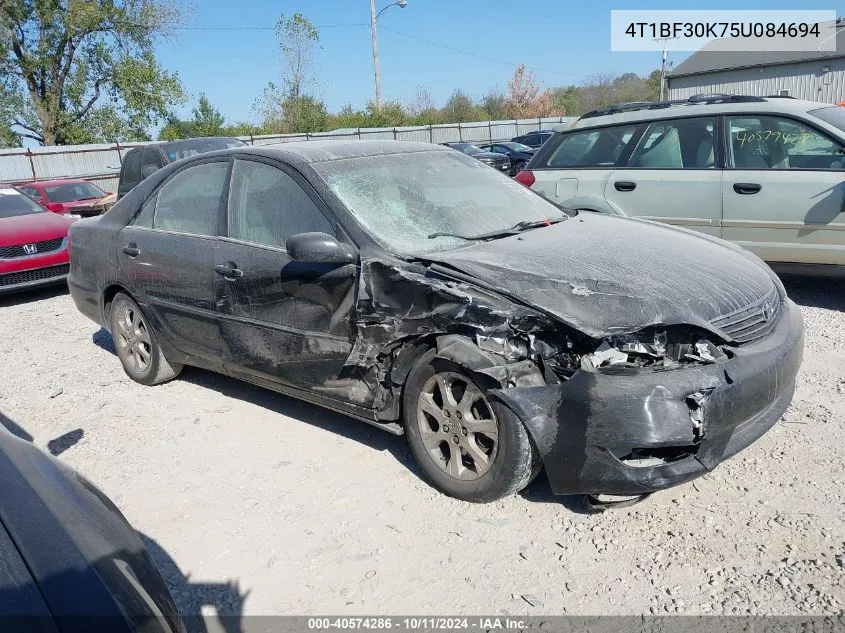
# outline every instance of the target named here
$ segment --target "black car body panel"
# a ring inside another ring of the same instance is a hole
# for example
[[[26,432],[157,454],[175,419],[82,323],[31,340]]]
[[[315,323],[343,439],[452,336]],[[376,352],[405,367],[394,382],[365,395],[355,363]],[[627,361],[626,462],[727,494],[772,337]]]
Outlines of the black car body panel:
[[[479,149],[470,143],[460,142],[450,142],[448,143],[443,143],[444,146],[461,151],[486,164],[501,172],[506,172],[510,173],[511,169],[511,160],[507,155],[486,151],[477,151],[470,153],[461,148],[468,146]]]
[[[486,152],[497,153],[505,155],[508,157],[511,163],[511,176],[515,175],[519,171],[524,168],[534,155],[535,149],[526,146],[522,149],[518,149],[519,145],[512,146],[513,142],[509,144],[503,143],[496,143],[480,145],[478,146]]]
[[[550,138],[554,135],[554,132],[550,130],[538,130],[530,133],[512,138],[511,141],[523,144],[533,148],[539,148]]]
[[[749,260],[741,252],[728,250],[721,244],[700,239],[697,235],[656,224],[608,215],[583,213],[572,220],[511,238],[482,243],[432,255],[432,260],[455,268],[493,287],[501,288],[594,338],[637,331],[651,325],[691,324],[713,331],[711,320],[745,306],[773,290],[775,281],[761,266],[749,267]],[[617,253],[627,248],[640,256],[620,261]],[[652,246],[662,239],[661,249]]]
[[[108,329],[108,303],[118,290],[132,295],[153,322],[168,359],[205,367],[338,410],[398,433],[402,387],[415,361],[428,349],[437,348],[436,359],[458,365],[522,420],[541,452],[554,491],[619,493],[651,491],[701,474],[764,432],[788,406],[803,348],[803,327],[800,315],[769,268],[742,249],[680,229],[624,218],[590,214],[494,240],[416,256],[399,256],[386,251],[352,216],[314,169],[319,162],[448,150],[418,143],[349,141],[304,143],[214,153],[208,161],[224,156],[267,161],[299,175],[319,208],[334,223],[338,240],[355,255],[355,263],[314,265],[293,261],[283,250],[257,249],[220,235],[213,249],[216,264],[237,262],[247,282],[217,278],[213,295],[220,350],[202,358],[165,326],[156,295],[188,284],[181,271],[164,272],[163,291],[143,286],[122,262],[123,229],[161,182],[188,163],[173,164],[145,181],[103,217],[77,222],[72,230],[70,293],[81,311]],[[682,354],[677,366],[589,367],[584,362],[603,341],[659,330],[706,339],[724,350],[716,361]],[[735,338],[737,319],[752,313],[762,336],[747,344]],[[176,308],[190,318],[209,309],[205,291]],[[642,458],[660,462],[647,467],[626,465]]]
[[[0,478],[3,482],[0,509],[0,551],[9,553],[1,559],[9,565],[0,575],[0,614],[15,616],[32,628],[19,630],[54,631],[56,627],[64,633],[91,631],[147,631],[151,633],[184,631],[184,627],[165,583],[140,538],[113,503],[95,486],[56,459],[48,456],[29,443],[0,428]],[[27,583],[20,562],[24,563],[30,578]]]

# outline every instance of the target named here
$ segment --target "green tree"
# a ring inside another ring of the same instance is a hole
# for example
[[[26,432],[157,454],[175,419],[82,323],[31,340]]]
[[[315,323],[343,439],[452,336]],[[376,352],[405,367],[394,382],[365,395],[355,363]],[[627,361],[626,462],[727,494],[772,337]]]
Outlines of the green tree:
[[[159,140],[173,140],[186,138],[199,137],[219,136],[224,135],[225,118],[209,101],[205,95],[201,94],[197,106],[193,110],[191,120],[181,120],[172,115],[168,117],[167,123],[162,129],[159,135]]]
[[[481,106],[489,120],[503,120],[507,118],[506,103],[506,97],[499,89],[493,88],[486,93],[482,99]]]
[[[0,124],[3,128],[0,137],[27,137],[45,145],[147,138],[146,128],[165,117],[169,108],[184,98],[178,77],[164,70],[153,56],[154,37],[167,34],[179,15],[176,5],[164,0],[0,0]],[[8,116],[10,107],[15,115]]]
[[[480,116],[479,110],[474,103],[471,97],[459,89],[455,89],[440,112],[443,123],[455,123],[468,122],[477,120]]]
[[[377,109],[374,102],[368,102],[365,111],[365,127],[398,127],[407,125],[410,118],[403,105],[397,101],[387,101],[382,103],[381,109]]]
[[[579,116],[584,113],[581,96],[581,91],[578,86],[570,85],[571,86],[553,88],[551,92],[552,94],[552,102],[557,109],[563,112],[568,116]]]
[[[276,33],[279,39],[282,59],[282,85],[270,82],[256,104],[256,108],[263,121],[263,127],[280,132],[310,132],[324,129],[328,115],[325,105],[310,92],[316,87],[314,72],[318,52],[320,48],[318,29],[300,13],[296,13],[289,17],[282,15],[277,22]]]
[[[330,115],[327,121],[327,130],[350,128],[359,128],[367,126],[367,113],[355,109],[351,103],[347,103],[336,115]]]

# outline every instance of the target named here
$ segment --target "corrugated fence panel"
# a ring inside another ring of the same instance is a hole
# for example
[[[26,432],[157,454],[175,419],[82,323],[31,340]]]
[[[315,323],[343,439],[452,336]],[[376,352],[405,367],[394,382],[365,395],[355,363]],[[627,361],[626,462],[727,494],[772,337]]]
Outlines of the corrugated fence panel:
[[[33,153],[33,162],[39,179],[94,176],[105,174],[113,174],[119,171],[121,164],[121,158],[116,147],[112,146],[102,146],[102,148],[95,148],[61,153],[54,151],[38,151]],[[42,150],[47,148],[38,148]]]
[[[28,155],[19,149],[14,149],[10,150],[0,150],[0,183],[11,183],[22,182],[32,180],[33,174],[33,170]]]
[[[117,177],[123,157],[130,148],[148,143],[135,142],[124,144],[106,144],[0,149],[0,184],[19,184],[33,180],[33,170],[37,180],[55,178],[85,178],[93,181],[103,188],[113,191],[117,185]],[[549,129],[574,119],[574,117],[551,117],[553,118],[500,121],[489,121],[423,126],[411,126],[392,128],[351,128],[329,132],[306,134],[292,134],[238,137],[253,145],[270,145],[290,142],[340,138],[351,139],[403,140],[438,143],[465,141],[480,143],[507,139],[539,129]]]

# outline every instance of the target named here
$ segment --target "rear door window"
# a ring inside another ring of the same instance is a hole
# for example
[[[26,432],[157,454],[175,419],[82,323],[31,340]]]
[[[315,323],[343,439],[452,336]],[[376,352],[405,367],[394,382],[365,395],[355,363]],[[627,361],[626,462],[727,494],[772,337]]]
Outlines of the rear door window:
[[[642,138],[629,163],[629,167],[638,168],[669,169],[692,169],[715,168],[715,119],[711,117],[667,120],[658,121],[651,124]]]
[[[228,172],[228,161],[207,163],[188,168],[176,174],[158,191],[153,227],[160,230],[207,236],[217,235],[222,195]]]
[[[548,166],[554,168],[602,167],[610,167],[615,166],[634,136],[637,129],[637,125],[629,125],[571,132],[562,135],[559,145],[551,154],[547,162]]]

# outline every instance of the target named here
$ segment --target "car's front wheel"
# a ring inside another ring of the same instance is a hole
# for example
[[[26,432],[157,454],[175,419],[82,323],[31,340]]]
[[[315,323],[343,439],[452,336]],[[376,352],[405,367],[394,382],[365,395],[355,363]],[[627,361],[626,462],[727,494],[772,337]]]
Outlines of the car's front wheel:
[[[125,294],[119,292],[111,303],[110,316],[111,330],[117,354],[127,375],[138,383],[150,386],[160,384],[173,379],[181,372],[182,366],[176,363],[170,363],[165,357],[145,316],[135,301]]]
[[[422,356],[408,377],[403,394],[403,420],[410,447],[426,477],[435,488],[452,497],[473,502],[490,502],[512,494],[527,486],[539,470],[539,457],[522,423],[508,408],[489,400],[484,389],[475,383],[461,368],[443,363],[431,365],[436,351],[432,350]]]
[[[513,167],[514,173],[514,175],[520,172],[525,169],[526,163],[527,165],[526,161],[521,160],[516,162],[515,162]]]

